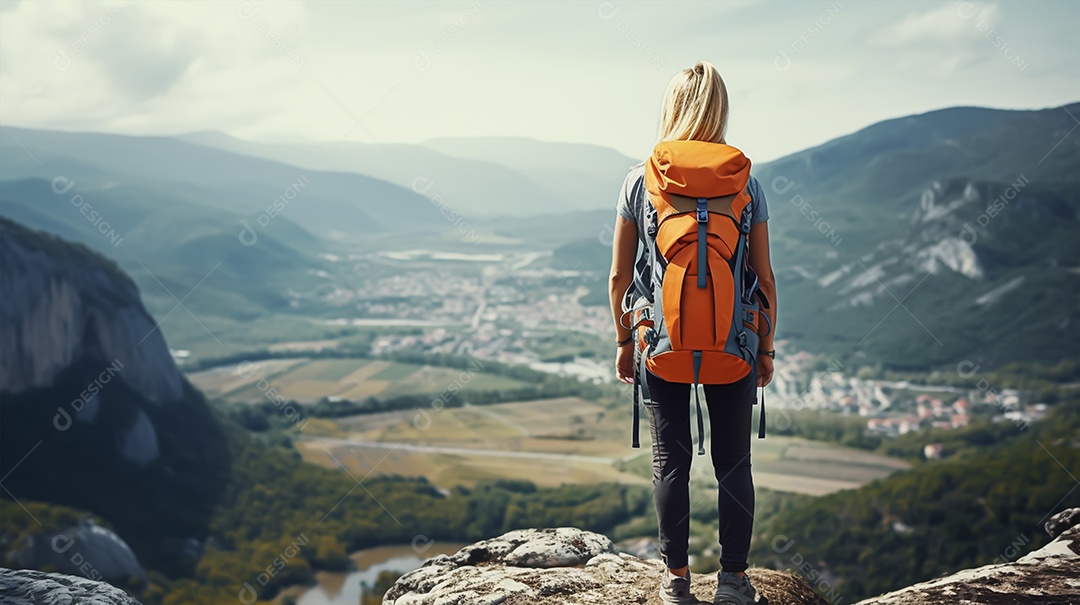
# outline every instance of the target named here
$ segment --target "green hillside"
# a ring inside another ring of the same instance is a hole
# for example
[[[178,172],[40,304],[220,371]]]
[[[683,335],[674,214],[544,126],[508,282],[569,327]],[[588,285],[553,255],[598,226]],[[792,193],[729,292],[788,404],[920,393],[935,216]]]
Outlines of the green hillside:
[[[59,196],[49,181],[38,179],[0,181],[0,214],[84,245],[112,259],[136,279],[151,311],[161,318],[177,305],[173,295],[182,299],[198,283],[198,295],[185,300],[185,305],[199,315],[243,319],[290,308],[289,291],[313,293],[326,286],[325,280],[311,274],[327,265],[313,253],[322,246],[314,236],[281,215],[260,229],[252,246],[243,245],[239,237],[244,225],[241,215],[213,206],[195,188],[156,188],[139,182],[108,187],[75,186]],[[71,202],[75,194],[88,211]]]
[[[1070,400],[1054,409],[1053,414],[1023,430],[1010,423],[1011,435],[1001,438],[1001,427],[989,425],[966,432],[967,454],[961,457],[923,463],[912,470],[877,481],[856,490],[842,491],[810,501],[781,515],[770,516],[755,535],[751,558],[756,564],[779,568],[796,568],[793,557],[810,562],[819,573],[828,572],[838,579],[837,589],[847,603],[963,569],[991,563],[1000,557],[1011,560],[1049,541],[1041,526],[1054,512],[1080,505],[1076,476],[1080,476],[1080,414],[1080,398],[1074,393]],[[1010,552],[1014,542],[1022,545]]]

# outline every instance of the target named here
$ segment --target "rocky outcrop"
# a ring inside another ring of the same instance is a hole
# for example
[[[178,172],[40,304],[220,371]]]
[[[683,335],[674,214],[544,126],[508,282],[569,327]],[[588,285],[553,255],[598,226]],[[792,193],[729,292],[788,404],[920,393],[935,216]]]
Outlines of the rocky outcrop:
[[[873,250],[820,277],[817,284],[823,288],[836,284],[838,293],[844,298],[832,307],[838,309],[872,304],[876,301],[891,299],[889,293],[910,288],[928,273],[936,273],[947,269],[971,281],[973,287],[984,294],[971,299],[981,305],[991,305],[1002,295],[1020,285],[1000,273],[1000,261],[994,264],[996,258],[1012,252],[998,249],[1001,241],[1011,241],[1008,230],[1014,228],[1010,222],[992,219],[1007,208],[1020,216],[1048,221],[1076,221],[1074,213],[1063,200],[1048,194],[1027,189],[1029,182],[1024,177],[1009,184],[987,183],[958,178],[935,181],[921,193],[919,204],[912,214],[910,227],[896,222],[896,236],[879,241]]]
[[[33,570],[14,570],[0,567],[0,603],[7,605],[71,605],[82,604],[105,605],[142,605],[123,591],[105,583],[69,575],[50,573]]]
[[[623,604],[659,605],[658,584],[663,567],[661,562],[618,553],[613,543],[604,536],[573,528],[518,530],[465,547],[452,556],[440,555],[430,560],[422,567],[402,576],[384,597],[384,605],[576,605]],[[750,569],[751,580],[771,605],[827,605],[803,581],[789,574],[763,569]],[[715,574],[693,577],[693,591],[699,599],[710,604],[716,585]]]
[[[862,601],[856,605],[1012,605],[1020,603],[1046,605],[1077,605],[1080,600],[1080,507],[1057,513],[1046,525],[1046,529],[1054,539],[1051,543],[1012,562],[999,563],[962,571],[945,577],[917,584],[904,589]]]

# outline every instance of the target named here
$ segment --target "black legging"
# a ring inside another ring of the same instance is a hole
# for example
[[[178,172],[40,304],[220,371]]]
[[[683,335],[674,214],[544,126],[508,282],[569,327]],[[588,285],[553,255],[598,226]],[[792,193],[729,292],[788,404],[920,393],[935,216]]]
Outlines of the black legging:
[[[723,571],[736,572],[747,570],[755,501],[750,458],[751,420],[756,384],[756,371],[752,370],[744,379],[729,385],[707,385],[703,388],[708,408],[711,456],[718,484],[719,542],[722,549],[720,561]],[[688,565],[689,516],[690,512],[689,481],[691,463],[695,450],[691,435],[691,385],[667,382],[649,372],[646,376],[652,401],[646,401],[653,443],[653,491],[658,520],[661,552],[668,568],[680,568]]]

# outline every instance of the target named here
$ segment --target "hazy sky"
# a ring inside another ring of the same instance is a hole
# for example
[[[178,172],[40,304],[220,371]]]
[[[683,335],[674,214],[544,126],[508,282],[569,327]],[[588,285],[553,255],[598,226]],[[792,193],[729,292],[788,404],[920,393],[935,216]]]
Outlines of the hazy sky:
[[[661,91],[674,73],[702,58],[715,63],[726,80],[733,100],[729,140],[759,163],[817,144],[883,119],[957,105],[1039,109],[1080,99],[1080,1],[1041,2],[714,2],[710,3],[562,2],[303,2],[262,0],[2,2],[0,16],[0,125],[140,134],[166,134],[217,129],[242,138],[415,142],[442,136],[519,136],[605,145],[639,158],[652,148]]]

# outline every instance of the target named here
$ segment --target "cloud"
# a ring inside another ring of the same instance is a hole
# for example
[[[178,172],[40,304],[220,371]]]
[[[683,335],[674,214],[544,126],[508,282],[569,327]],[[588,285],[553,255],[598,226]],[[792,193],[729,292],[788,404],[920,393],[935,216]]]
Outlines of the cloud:
[[[975,2],[949,2],[938,7],[922,12],[914,12],[897,21],[870,33],[867,38],[870,43],[883,47],[912,49],[920,45],[930,45],[951,48],[962,46],[979,39],[980,35],[972,23],[982,21],[995,28],[1001,20],[1001,12],[996,4],[979,4]]]
[[[109,35],[101,37],[100,42],[89,48],[88,55],[99,63],[118,91],[134,100],[148,100],[170,91],[201,53],[204,38],[197,29],[186,27],[177,28],[166,19],[144,10],[134,2],[115,14],[108,25]]]
[[[951,2],[920,12],[911,12],[887,25],[871,30],[864,38],[867,44],[885,50],[880,61],[893,73],[906,75],[918,73],[939,80],[951,79],[962,70],[970,68],[991,58],[982,32],[995,27],[1001,22],[1001,12],[997,5],[965,1]]]

